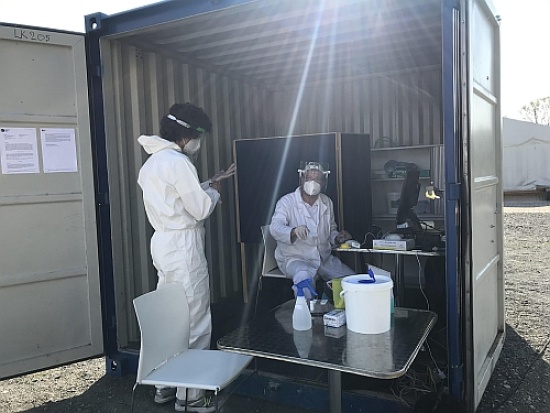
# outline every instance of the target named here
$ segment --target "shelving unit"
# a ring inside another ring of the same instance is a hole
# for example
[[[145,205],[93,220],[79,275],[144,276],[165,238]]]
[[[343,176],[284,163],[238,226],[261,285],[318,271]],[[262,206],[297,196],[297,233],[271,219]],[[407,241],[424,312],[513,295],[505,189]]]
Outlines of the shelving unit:
[[[442,199],[436,200],[430,200],[425,197],[426,188],[432,181],[437,188],[444,188],[443,173],[443,145],[417,145],[419,146],[388,147],[371,149],[371,168],[373,224],[380,226],[385,231],[393,229],[395,225],[395,214],[388,211],[387,193],[400,193],[404,177],[388,177],[384,168],[385,164],[391,160],[416,164],[421,171],[426,171],[426,176],[420,176],[421,188],[416,212],[421,220],[433,221],[436,225],[442,221],[444,215]]]

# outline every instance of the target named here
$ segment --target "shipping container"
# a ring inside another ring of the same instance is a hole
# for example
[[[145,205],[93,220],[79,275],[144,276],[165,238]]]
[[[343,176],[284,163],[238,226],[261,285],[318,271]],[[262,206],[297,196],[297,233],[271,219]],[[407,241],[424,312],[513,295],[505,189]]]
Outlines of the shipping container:
[[[196,165],[203,180],[234,161],[236,142],[261,138],[284,138],[300,135],[352,134],[365,136],[369,143],[358,171],[370,164],[372,205],[366,208],[366,222],[385,228],[394,224],[385,208],[387,195],[396,188],[375,178],[388,160],[415,160],[440,190],[441,199],[433,204],[422,197],[426,215],[445,231],[445,260],[438,269],[437,286],[445,297],[440,318],[443,327],[444,369],[448,391],[472,412],[478,406],[502,348],[505,334],[503,262],[499,22],[490,0],[184,0],[169,0],[110,16],[100,13],[85,16],[85,35],[9,24],[0,24],[0,87],[1,166],[0,183],[1,234],[0,311],[2,334],[0,349],[0,377],[7,377],[105,353],[110,374],[135,372],[139,347],[139,333],[132,307],[133,298],[156,287],[156,274],[149,255],[150,229],[136,181],[139,169],[147,157],[136,140],[142,134],[158,134],[160,120],[173,103],[189,101],[205,109],[215,126]],[[222,190],[223,203],[206,223],[206,252],[209,265],[215,339],[249,316],[261,263],[260,245],[253,237],[242,239],[239,210],[241,192],[232,182]],[[352,152],[338,161],[352,170],[358,154]]]

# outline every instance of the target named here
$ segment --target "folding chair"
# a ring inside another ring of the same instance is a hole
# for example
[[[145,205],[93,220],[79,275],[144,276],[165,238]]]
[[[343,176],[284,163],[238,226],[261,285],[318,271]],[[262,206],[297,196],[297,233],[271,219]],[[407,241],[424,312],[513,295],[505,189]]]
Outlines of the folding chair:
[[[188,349],[189,335],[189,310],[184,287],[177,284],[169,284],[159,289],[145,294],[134,299],[133,302],[141,334],[141,345],[136,382],[133,387],[131,411],[133,412],[134,391],[139,384],[148,385],[157,385],[169,387],[181,387],[214,391],[216,412],[218,411],[218,392],[236,379],[252,359],[252,357],[215,350]]]

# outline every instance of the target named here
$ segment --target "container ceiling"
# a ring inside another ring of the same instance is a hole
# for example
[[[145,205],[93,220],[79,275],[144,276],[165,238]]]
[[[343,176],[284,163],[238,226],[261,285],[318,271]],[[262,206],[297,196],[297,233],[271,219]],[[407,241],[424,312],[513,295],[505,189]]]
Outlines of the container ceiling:
[[[239,78],[268,87],[299,84],[303,78],[313,82],[440,64],[441,38],[441,4],[439,0],[334,0],[330,1],[314,0],[273,1],[259,0],[217,11],[205,13],[166,23],[156,25],[116,37],[146,50],[155,51],[226,76]]]

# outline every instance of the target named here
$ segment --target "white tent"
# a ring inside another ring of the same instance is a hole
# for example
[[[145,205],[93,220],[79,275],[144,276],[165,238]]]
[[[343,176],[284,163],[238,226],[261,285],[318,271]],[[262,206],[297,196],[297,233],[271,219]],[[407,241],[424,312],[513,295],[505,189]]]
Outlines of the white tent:
[[[503,188],[505,192],[520,191],[531,191],[543,186],[550,187],[550,126],[537,124],[525,121],[503,118],[502,140],[503,146]]]

